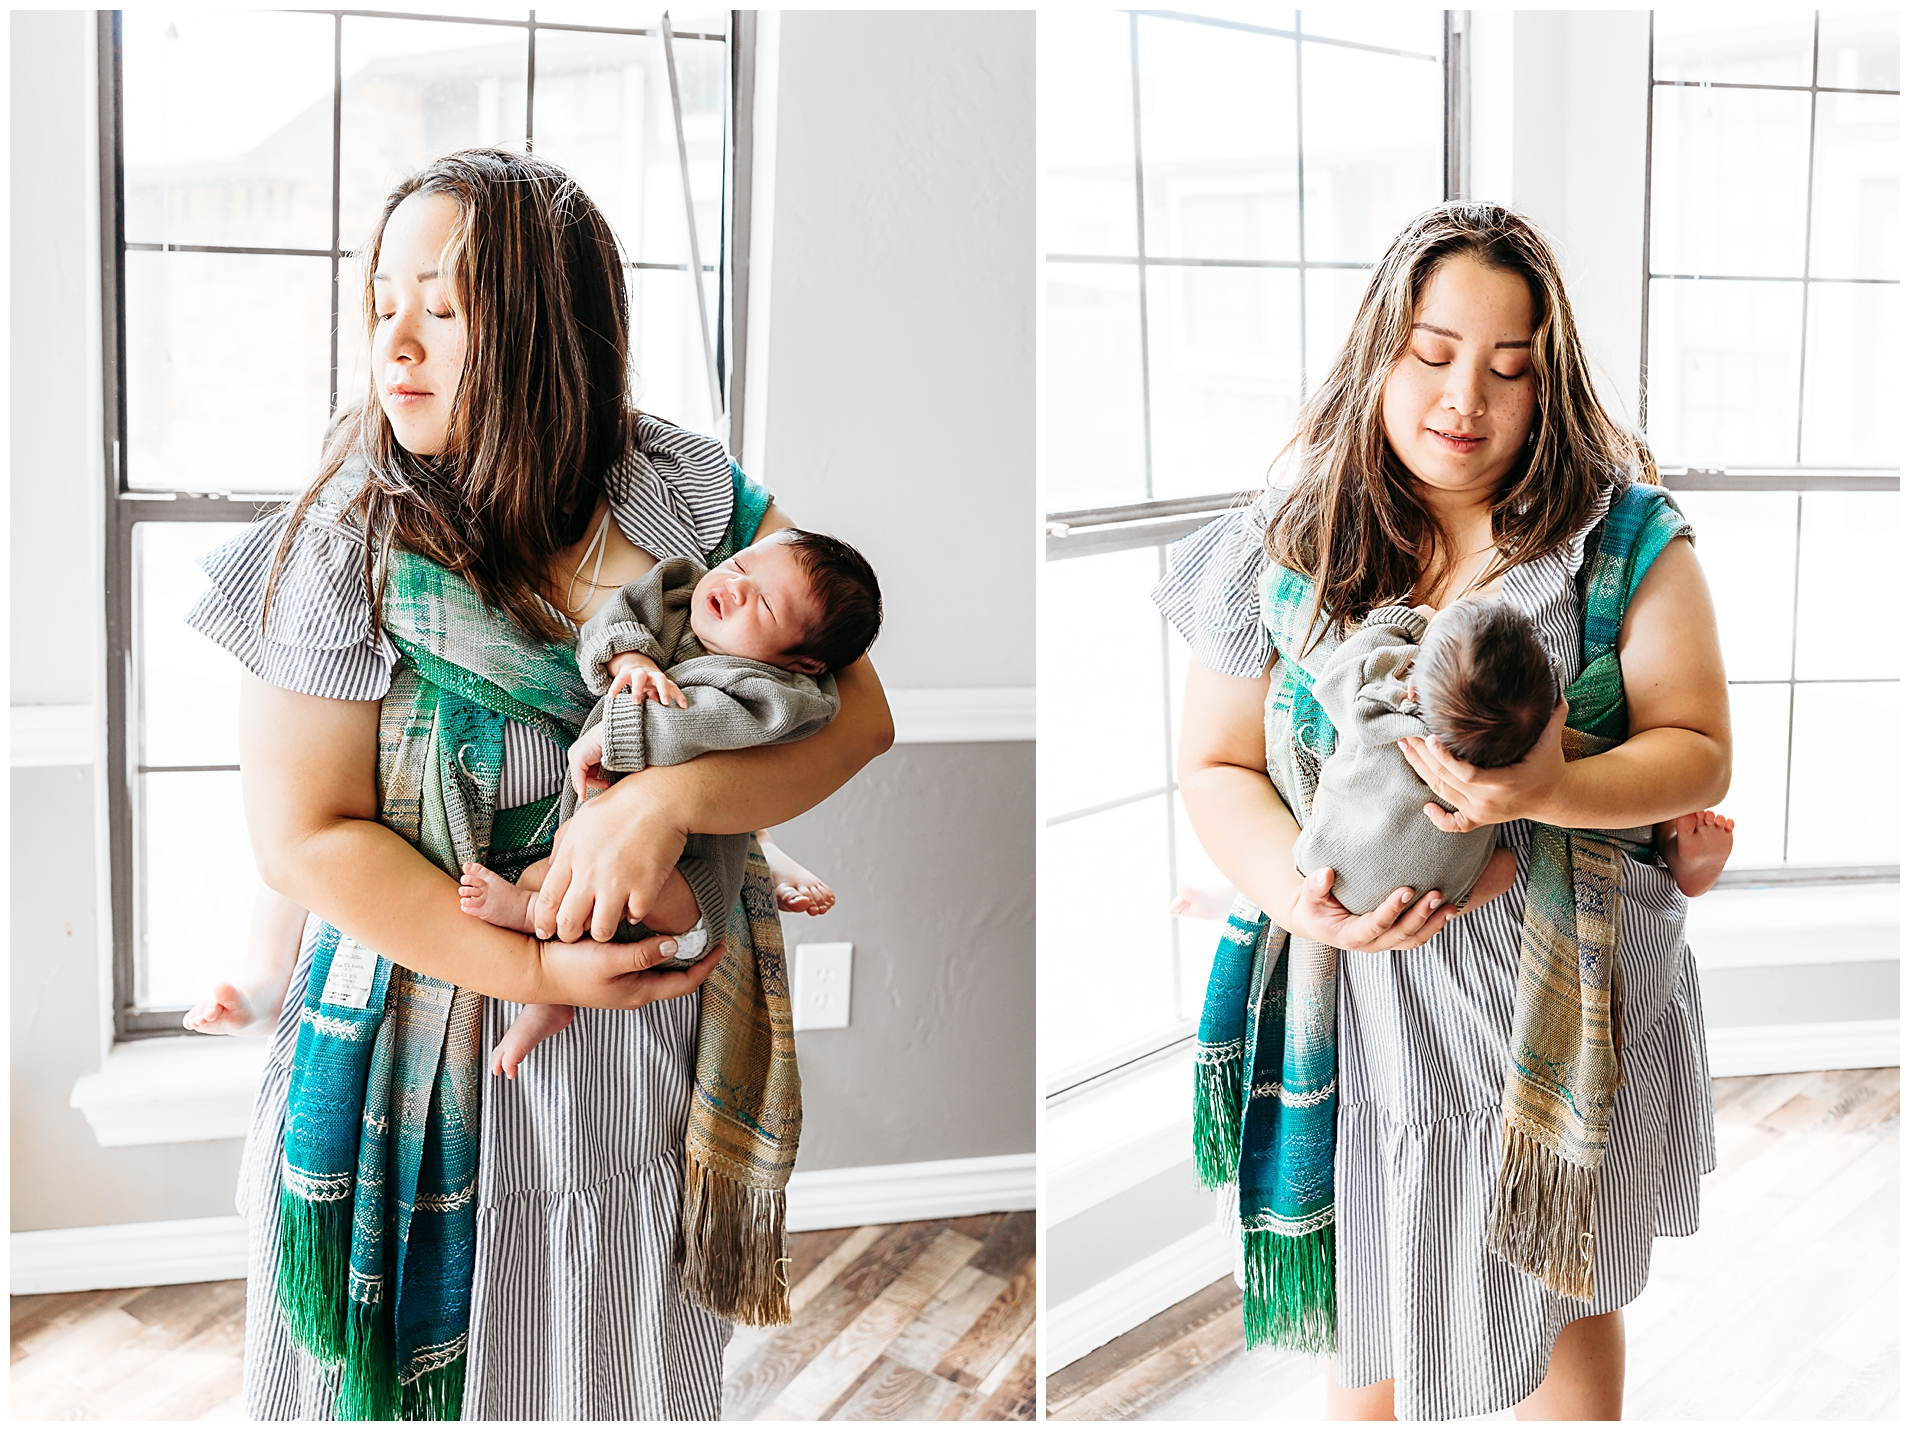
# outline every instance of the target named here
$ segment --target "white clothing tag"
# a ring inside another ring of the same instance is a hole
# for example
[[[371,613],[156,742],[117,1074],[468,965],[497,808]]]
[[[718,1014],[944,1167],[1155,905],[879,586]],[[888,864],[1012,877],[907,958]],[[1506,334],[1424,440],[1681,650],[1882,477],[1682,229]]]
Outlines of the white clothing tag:
[[[329,967],[326,982],[321,995],[321,1003],[363,1010],[367,1007],[372,987],[378,956],[349,937],[341,935],[340,942]]]

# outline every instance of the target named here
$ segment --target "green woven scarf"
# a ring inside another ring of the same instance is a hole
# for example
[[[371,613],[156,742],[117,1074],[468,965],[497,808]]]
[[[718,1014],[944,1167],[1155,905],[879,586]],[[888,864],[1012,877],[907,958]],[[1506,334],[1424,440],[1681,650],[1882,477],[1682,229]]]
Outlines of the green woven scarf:
[[[1279,930],[1260,912],[1237,905],[1216,952],[1200,1024],[1194,1108],[1194,1161],[1203,1186],[1237,1188],[1245,1267],[1244,1318],[1247,1341],[1324,1354],[1335,1344],[1333,1164],[1337,1083],[1337,952]],[[1596,1179],[1609,1136],[1612,1102],[1620,1080],[1617,1027],[1620,852],[1645,853],[1626,833],[1565,830],[1534,824],[1505,1098],[1502,1163],[1488,1223],[1488,1246],[1562,1295],[1591,1299]],[[1582,673],[1567,692],[1566,757],[1573,760],[1611,748],[1629,735],[1615,644],[1625,608],[1653,559],[1687,526],[1662,488],[1632,485],[1616,494],[1588,574]],[[1307,650],[1313,585],[1301,574],[1275,566],[1263,587],[1262,615],[1280,657],[1266,707],[1268,775],[1299,824],[1309,819],[1321,765],[1332,753],[1337,733],[1311,693],[1314,679],[1337,644],[1329,635]]]
[[[342,1366],[334,1408],[339,1419],[458,1419],[461,1406],[474,1257],[482,995],[392,965],[325,924],[316,936],[294,1056],[285,1140],[278,1298],[294,1341],[323,1363]],[[570,647],[533,642],[484,604],[459,576],[402,551],[388,560],[381,620],[402,656],[380,711],[378,770],[382,820],[454,878],[465,860],[479,860],[511,878],[550,849],[557,799],[499,815],[496,806],[506,720],[518,719],[568,746],[592,704]],[[681,1261],[686,1290],[718,1314],[758,1321],[789,1315],[776,1266],[784,1251],[782,1202],[800,1128],[800,1101],[780,933],[767,866],[752,848],[741,903],[745,918],[731,918],[722,960],[702,988],[696,1091],[689,1136]],[[712,566],[751,541],[770,498],[734,466],[735,512]]]

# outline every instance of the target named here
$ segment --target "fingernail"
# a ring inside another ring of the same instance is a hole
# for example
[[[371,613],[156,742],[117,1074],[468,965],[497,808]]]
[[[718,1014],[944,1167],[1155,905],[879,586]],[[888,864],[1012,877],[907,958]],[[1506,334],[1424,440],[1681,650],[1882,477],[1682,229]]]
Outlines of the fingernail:
[[[1431,901],[1428,912],[1435,911],[1442,906],[1443,900],[1439,896],[1435,895]]]
[[[676,940],[666,940],[659,946],[660,952],[666,956],[673,956],[677,951],[678,946]]]

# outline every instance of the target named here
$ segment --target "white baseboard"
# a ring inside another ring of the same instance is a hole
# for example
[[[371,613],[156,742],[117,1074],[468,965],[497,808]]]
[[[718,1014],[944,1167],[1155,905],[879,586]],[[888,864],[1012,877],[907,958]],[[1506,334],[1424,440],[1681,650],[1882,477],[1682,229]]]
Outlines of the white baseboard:
[[[1035,692],[1033,687],[1008,688],[898,689],[887,693],[898,744],[1034,741],[1035,737]]]
[[[246,1233],[243,1219],[236,1216],[22,1232],[10,1234],[10,1294],[17,1295],[180,1284],[241,1278],[246,1275]]]
[[[10,1292],[15,1295],[179,1284],[245,1277],[246,1233],[242,1217],[224,1217],[20,1232],[10,1234]],[[1035,1204],[1035,1159],[1029,1154],[794,1173],[789,1190],[788,1228],[797,1231],[1031,1209]]]
[[[1724,1077],[1827,1070],[1891,1067],[1900,1065],[1900,1019],[1875,1020],[1707,1029],[1710,1070],[1713,1077]]]
[[[1234,1247],[1215,1227],[1206,1227],[1133,1264],[1065,1302],[1046,1309],[1046,1372],[1051,1374],[1234,1271]]]
[[[1036,1182],[1035,1154],[1026,1154],[794,1172],[788,1192],[787,1226],[792,1232],[972,1215],[986,1212],[1027,1210],[1035,1207]]]

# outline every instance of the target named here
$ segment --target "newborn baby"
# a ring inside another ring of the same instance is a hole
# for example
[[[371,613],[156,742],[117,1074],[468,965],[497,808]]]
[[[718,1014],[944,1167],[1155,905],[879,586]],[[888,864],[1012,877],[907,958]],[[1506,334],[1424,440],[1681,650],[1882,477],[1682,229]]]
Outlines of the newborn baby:
[[[687,761],[706,752],[799,740],[821,729],[840,709],[833,673],[860,658],[874,640],[882,615],[875,573],[855,549],[831,537],[790,529],[776,533],[709,571],[685,557],[665,561],[619,592],[579,633],[578,664],[591,691],[602,693],[571,750],[553,854],[581,800],[620,774]],[[703,915],[678,941],[677,958],[659,967],[685,967],[723,938],[722,922],[740,894],[747,836],[691,836],[680,866]],[[464,865],[460,907],[495,924],[531,933],[530,906],[551,864],[548,857],[529,866],[514,885],[475,862]],[[513,1075],[528,1049],[569,1024],[574,1011],[566,1006],[530,1005],[516,1019],[494,1051],[493,1070]],[[834,899],[820,881],[783,857],[790,869],[776,869],[778,884],[794,884],[791,901],[819,914]],[[618,937],[643,937],[650,931],[627,924]]]
[[[1560,699],[1560,685],[1528,618],[1503,601],[1473,599],[1434,613],[1430,607],[1377,609],[1331,656],[1312,693],[1337,728],[1336,752],[1322,765],[1311,817],[1294,845],[1295,867],[1303,873],[1332,868],[1334,896],[1352,913],[1370,913],[1403,885],[1420,895],[1437,888],[1456,909],[1493,898],[1510,888],[1517,868],[1514,853],[1498,847],[1498,826],[1488,825],[1460,835],[1441,831],[1424,813],[1429,800],[1451,810],[1417,775],[1396,742],[1406,737],[1435,736],[1455,758],[1485,768],[1517,765],[1537,743]],[[1686,895],[1701,894],[1714,883],[1730,850],[1732,822],[1706,810],[1660,826],[1653,832],[1660,852]]]

